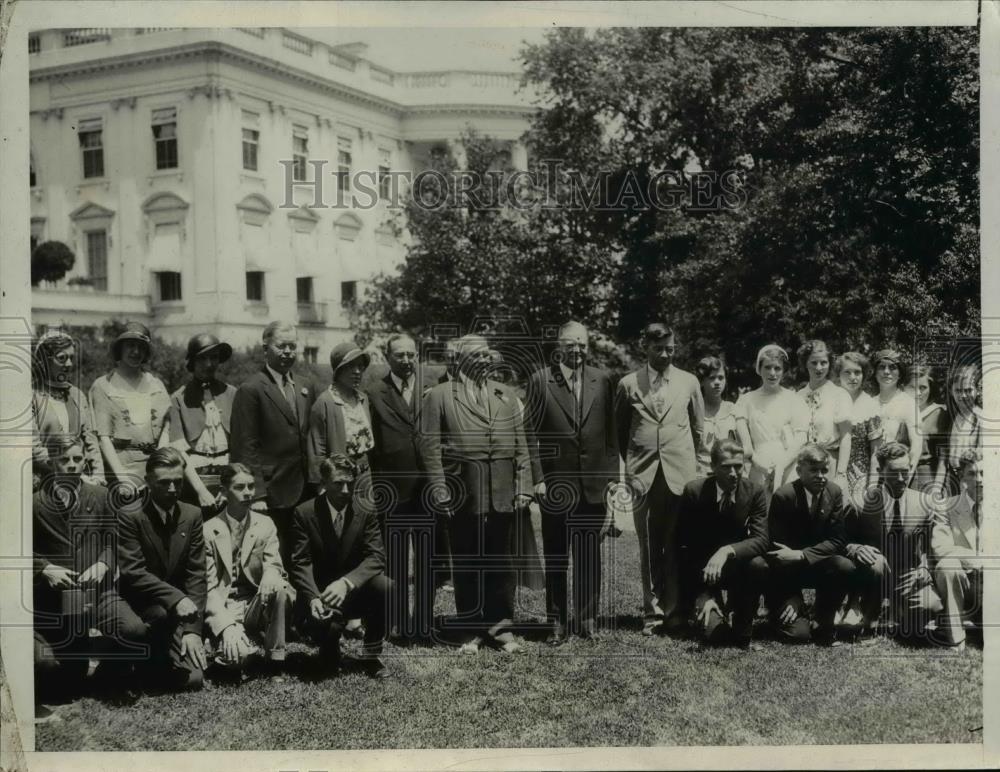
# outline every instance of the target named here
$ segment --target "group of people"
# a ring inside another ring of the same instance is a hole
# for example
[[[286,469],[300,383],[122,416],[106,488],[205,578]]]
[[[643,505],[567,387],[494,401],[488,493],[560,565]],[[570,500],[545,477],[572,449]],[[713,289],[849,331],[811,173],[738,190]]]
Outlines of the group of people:
[[[907,381],[903,359],[895,351],[833,355],[821,341],[808,341],[797,353],[810,382],[797,392],[783,386],[790,358],[777,344],[763,347],[755,360],[761,386],[726,402],[726,368],[718,357],[704,357],[691,374],[674,364],[676,336],[665,323],[649,324],[640,340],[646,363],[614,384],[608,372],[588,364],[589,331],[575,321],[562,325],[551,361],[530,374],[522,395],[498,376],[498,357],[483,337],[471,334],[448,343],[446,371],[432,377],[420,366],[414,338],[396,333],[384,345],[388,373],[362,387],[371,355],[348,342],[331,352],[332,383],[319,393],[313,380],[293,372],[299,347],[295,326],[274,321],[262,332],[263,366],[236,388],[217,377],[233,348],[210,334],[194,335],[186,351],[191,380],[171,395],[147,366],[153,347],[148,328],[133,322],[110,344],[115,369],[94,381],[88,397],[73,385],[75,341],[60,330],[43,334],[34,351],[34,510],[36,687],[38,693],[81,681],[92,659],[101,660],[94,680],[118,691],[136,668],[165,689],[198,688],[210,663],[229,674],[254,659],[280,671],[289,634],[315,642],[324,673],[341,668],[341,638],[352,631],[363,639],[359,664],[375,678],[391,675],[381,656],[385,637],[451,640],[465,654],[489,647],[513,654],[524,649],[515,631],[518,514],[536,502],[541,514],[548,645],[599,637],[602,539],[615,530],[612,498],[630,502],[639,544],[644,636],[692,627],[709,643],[749,646],[761,595],[779,637],[833,644],[845,622],[856,636],[887,628],[961,647],[982,595],[979,538],[982,481],[978,368],[970,364],[950,370],[946,406],[935,401],[933,374],[917,367]],[[453,585],[456,615],[435,621],[434,594]],[[878,397],[862,390],[874,367]],[[801,592],[815,589],[812,615]]]

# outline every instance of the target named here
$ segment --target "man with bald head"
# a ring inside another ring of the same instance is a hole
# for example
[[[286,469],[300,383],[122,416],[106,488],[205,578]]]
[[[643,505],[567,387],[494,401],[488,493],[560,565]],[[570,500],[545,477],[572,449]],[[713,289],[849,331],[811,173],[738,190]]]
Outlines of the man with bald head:
[[[456,626],[463,636],[462,652],[475,653],[485,643],[512,654],[522,649],[512,633],[515,580],[511,555],[513,518],[517,506],[526,506],[531,501],[529,459],[516,397],[506,386],[487,377],[491,361],[489,345],[482,336],[468,335],[459,340],[458,378],[431,388],[421,407],[421,456],[430,487],[429,496],[435,506],[451,515],[450,530],[457,615]]]
[[[310,410],[316,396],[312,380],[291,372],[299,353],[296,327],[276,320],[265,328],[262,338],[264,363],[260,370],[243,381],[233,399],[231,424],[230,455],[232,461],[245,464],[254,473],[257,493],[266,496],[268,512],[276,524],[284,564],[289,565],[291,515],[295,506],[312,494],[308,479],[307,444]]]
[[[532,374],[528,381],[525,410],[525,426],[531,460],[534,489],[541,509],[546,583],[546,612],[553,629],[548,641],[553,646],[564,642],[568,627],[567,578],[571,553],[573,562],[572,595],[574,632],[585,638],[594,638],[601,580],[600,547],[605,516],[605,497],[609,484],[618,476],[618,461],[612,384],[605,371],[585,364],[588,348],[588,331],[582,324],[570,321],[560,328],[552,363]]]

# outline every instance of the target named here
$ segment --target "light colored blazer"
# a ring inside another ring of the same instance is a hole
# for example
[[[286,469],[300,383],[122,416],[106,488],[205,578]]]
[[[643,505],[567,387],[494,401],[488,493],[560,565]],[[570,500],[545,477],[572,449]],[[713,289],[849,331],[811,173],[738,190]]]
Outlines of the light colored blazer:
[[[226,605],[232,585],[236,578],[232,558],[232,548],[231,533],[225,516],[221,514],[207,520],[203,525],[206,552],[207,594],[205,621],[214,636],[220,635],[224,629],[237,621],[233,613]],[[251,510],[248,514],[250,521],[244,532],[239,559],[247,577],[255,586],[259,586],[266,572],[275,571],[283,580],[287,580],[287,574],[281,562],[276,528],[272,519]]]
[[[960,560],[965,570],[971,570],[979,566],[977,547],[979,536],[979,530],[972,512],[969,498],[963,494],[949,498],[936,514],[931,540],[931,549],[933,557],[937,560],[948,558]]]
[[[650,394],[651,387],[647,366],[627,374],[619,382],[615,399],[615,409],[619,451],[625,463],[625,472],[628,477],[637,479],[649,489],[653,482],[657,468],[661,466],[669,489],[676,495],[680,495],[686,483],[696,478],[696,450],[702,443],[704,412],[704,403],[698,380],[693,374],[671,365],[669,372],[663,414],[657,413]]]

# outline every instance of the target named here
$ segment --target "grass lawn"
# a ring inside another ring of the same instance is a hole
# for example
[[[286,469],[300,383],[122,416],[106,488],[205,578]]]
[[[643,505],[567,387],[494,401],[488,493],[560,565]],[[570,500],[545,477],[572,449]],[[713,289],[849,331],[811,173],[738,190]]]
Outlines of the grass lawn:
[[[292,672],[282,683],[259,677],[237,686],[210,684],[201,693],[143,697],[132,707],[116,707],[88,698],[60,708],[60,721],[37,726],[36,741],[39,751],[445,748],[490,747],[980,742],[982,738],[982,650],[971,647],[963,653],[911,648],[887,640],[833,648],[793,647],[763,638],[761,651],[703,650],[692,640],[642,637],[636,537],[629,533],[605,543],[604,609],[615,625],[596,643],[575,640],[558,650],[543,646],[540,634],[529,636],[525,654],[510,656],[483,650],[477,657],[461,657],[448,647],[386,647],[393,678],[378,683],[352,671],[327,681],[305,682],[296,676],[311,649],[294,643],[287,669]],[[520,591],[523,618],[541,617],[544,593]],[[438,612],[453,610],[452,595],[441,593]]]

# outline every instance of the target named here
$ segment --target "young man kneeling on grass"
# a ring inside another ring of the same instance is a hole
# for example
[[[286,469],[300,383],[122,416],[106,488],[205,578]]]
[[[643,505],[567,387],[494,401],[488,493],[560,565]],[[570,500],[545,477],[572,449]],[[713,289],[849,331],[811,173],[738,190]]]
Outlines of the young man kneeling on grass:
[[[356,465],[343,454],[334,454],[321,462],[319,469],[323,491],[319,496],[298,506],[293,514],[291,579],[298,594],[296,610],[299,626],[319,645],[321,662],[329,674],[335,674],[340,668],[340,639],[348,619],[361,617],[365,628],[362,660],[363,668],[374,678],[385,678],[390,674],[380,658],[385,635],[389,593],[392,583],[385,575],[385,556],[378,515],[372,500],[370,474],[366,471],[359,479]],[[355,482],[361,487],[361,495],[355,495]]]
[[[831,645],[835,639],[834,617],[837,610],[856,580],[854,564],[842,554],[845,543],[845,512],[842,492],[836,484],[828,482],[829,458],[827,451],[817,444],[807,444],[799,451],[796,468],[798,478],[775,491],[770,504],[769,529],[773,549],[753,559],[751,564],[758,585],[766,588],[767,602],[779,638],[792,642],[806,642],[811,639],[820,644]],[[805,604],[801,590],[812,587],[816,590],[814,630],[805,614]]]
[[[742,445],[729,439],[717,441],[711,449],[712,475],[687,483],[680,499],[679,537],[681,564],[682,598],[685,606],[692,611],[699,634],[709,644],[733,644],[746,648],[750,644],[752,624],[759,600],[759,590],[750,571],[751,560],[765,553],[769,545],[767,507],[763,488],[743,477],[744,453]],[[722,590],[728,595],[724,602]]]
[[[286,631],[295,595],[281,561],[277,531],[272,519],[249,508],[256,493],[254,475],[244,464],[233,463],[221,468],[220,481],[227,504],[224,511],[204,523],[207,586],[206,625],[217,646],[216,663],[231,670],[238,670],[251,654],[260,652],[256,643],[262,643],[268,662],[279,663],[285,659]]]

